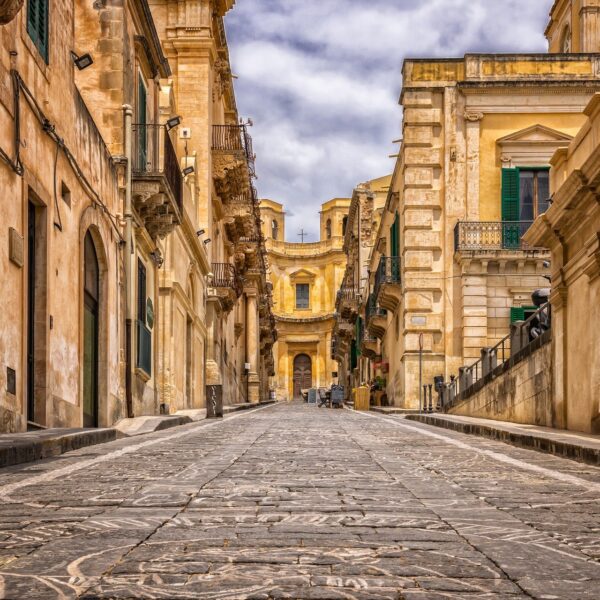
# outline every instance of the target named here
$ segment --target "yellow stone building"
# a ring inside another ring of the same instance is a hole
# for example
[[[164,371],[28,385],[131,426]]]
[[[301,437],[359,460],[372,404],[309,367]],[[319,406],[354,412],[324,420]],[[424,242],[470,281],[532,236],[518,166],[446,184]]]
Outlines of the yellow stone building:
[[[311,243],[290,243],[285,241],[285,215],[283,205],[270,200],[263,200],[260,205],[269,263],[278,340],[274,348],[276,376],[272,384],[279,400],[287,400],[298,398],[302,389],[314,387],[328,387],[337,382],[337,363],[331,356],[332,333],[336,324],[335,306],[337,293],[343,279],[347,260],[343,251],[344,236],[350,199],[336,198],[322,205],[320,216],[320,241]]]
[[[0,431],[22,431],[29,427],[110,426],[124,418],[206,407],[206,390],[221,393],[226,404],[257,400],[268,396],[268,375],[273,372],[272,347],[275,339],[256,192],[253,187],[254,157],[247,129],[239,124],[223,21],[234,0],[132,1],[125,3],[56,3],[45,0],[3,3],[0,10],[0,182],[5,200],[0,209],[0,306]]]
[[[457,375],[460,367],[473,363],[485,347],[491,347],[508,334],[511,321],[522,319],[531,309],[531,291],[546,286],[544,262],[551,257],[546,250],[528,246],[520,239],[536,217],[549,207],[549,167],[554,152],[567,147],[586,120],[583,110],[599,86],[598,55],[561,53],[557,37],[573,39],[562,46],[588,52],[598,49],[598,2],[556,2],[548,31],[551,54],[466,55],[463,59],[412,59],[404,61],[401,103],[403,110],[403,137],[376,243],[370,259],[370,289],[377,311],[371,313],[374,324],[382,320],[379,310],[385,311],[385,322],[372,329],[381,340],[379,356],[373,361],[375,374],[383,377],[389,403],[411,409],[419,406],[419,348],[422,341],[424,356],[422,383],[432,383],[434,377]]]
[[[548,211],[537,219],[525,236],[529,243],[550,248],[552,252],[552,293],[550,298],[552,310],[552,364],[551,373],[553,426],[598,434],[600,430],[600,346],[597,341],[600,322],[600,206],[600,94],[595,94],[585,110],[586,122],[569,147],[559,150],[552,159],[551,186],[554,201]]]

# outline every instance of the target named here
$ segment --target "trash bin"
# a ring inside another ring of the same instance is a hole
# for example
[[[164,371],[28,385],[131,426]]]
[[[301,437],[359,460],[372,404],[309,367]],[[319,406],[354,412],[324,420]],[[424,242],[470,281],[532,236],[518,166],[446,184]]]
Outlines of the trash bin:
[[[370,407],[370,388],[365,386],[360,387],[355,389],[354,409],[358,411],[369,411]]]

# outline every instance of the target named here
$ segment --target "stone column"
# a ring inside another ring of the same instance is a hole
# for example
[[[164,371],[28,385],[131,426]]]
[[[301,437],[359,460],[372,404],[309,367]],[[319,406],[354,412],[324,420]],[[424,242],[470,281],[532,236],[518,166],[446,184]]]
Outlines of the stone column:
[[[256,289],[251,288],[246,290],[246,363],[250,364],[250,369],[246,374],[248,379],[247,394],[247,400],[252,403],[258,403],[260,400],[260,379],[258,371],[260,346],[259,343],[259,325],[258,312],[257,293]]]

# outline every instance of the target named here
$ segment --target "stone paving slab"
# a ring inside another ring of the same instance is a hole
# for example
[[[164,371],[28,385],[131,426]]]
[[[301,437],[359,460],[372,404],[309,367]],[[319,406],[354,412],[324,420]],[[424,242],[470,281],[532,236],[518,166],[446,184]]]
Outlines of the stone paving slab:
[[[452,415],[411,414],[406,416],[407,419],[468,434],[478,435],[501,441],[518,446],[529,448],[595,465],[600,465],[600,435],[594,435],[531,425]]]
[[[221,420],[209,420],[71,452],[59,458],[0,470],[0,598],[21,599],[227,599],[460,600],[530,598],[568,600],[597,598],[600,587],[600,468],[391,416],[316,409],[302,404],[285,404],[240,412]]]

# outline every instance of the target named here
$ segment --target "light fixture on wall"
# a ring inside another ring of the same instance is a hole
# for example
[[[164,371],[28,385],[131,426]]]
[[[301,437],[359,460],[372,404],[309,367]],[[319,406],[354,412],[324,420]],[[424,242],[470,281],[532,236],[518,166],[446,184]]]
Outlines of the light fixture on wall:
[[[203,229],[201,229],[197,231],[196,234],[198,237],[202,236],[205,232],[205,230]]]
[[[162,267],[164,263],[164,259],[161,254],[160,250],[158,248],[148,254],[150,257],[152,261],[159,270]]]
[[[209,245],[207,244],[211,243],[211,240],[212,239],[208,238],[207,239],[203,241],[204,245]]]
[[[195,169],[194,166],[189,166],[184,169],[183,170],[183,175],[186,176],[190,175],[190,174],[194,173]]]
[[[166,127],[167,131],[169,131],[174,128],[178,126],[181,122],[181,120],[182,120],[180,116],[174,116],[166,121]]]
[[[93,60],[92,56],[88,52],[80,56],[73,51],[70,51],[70,55],[72,60],[75,65],[79,70],[83,70],[92,65],[93,64]]]

